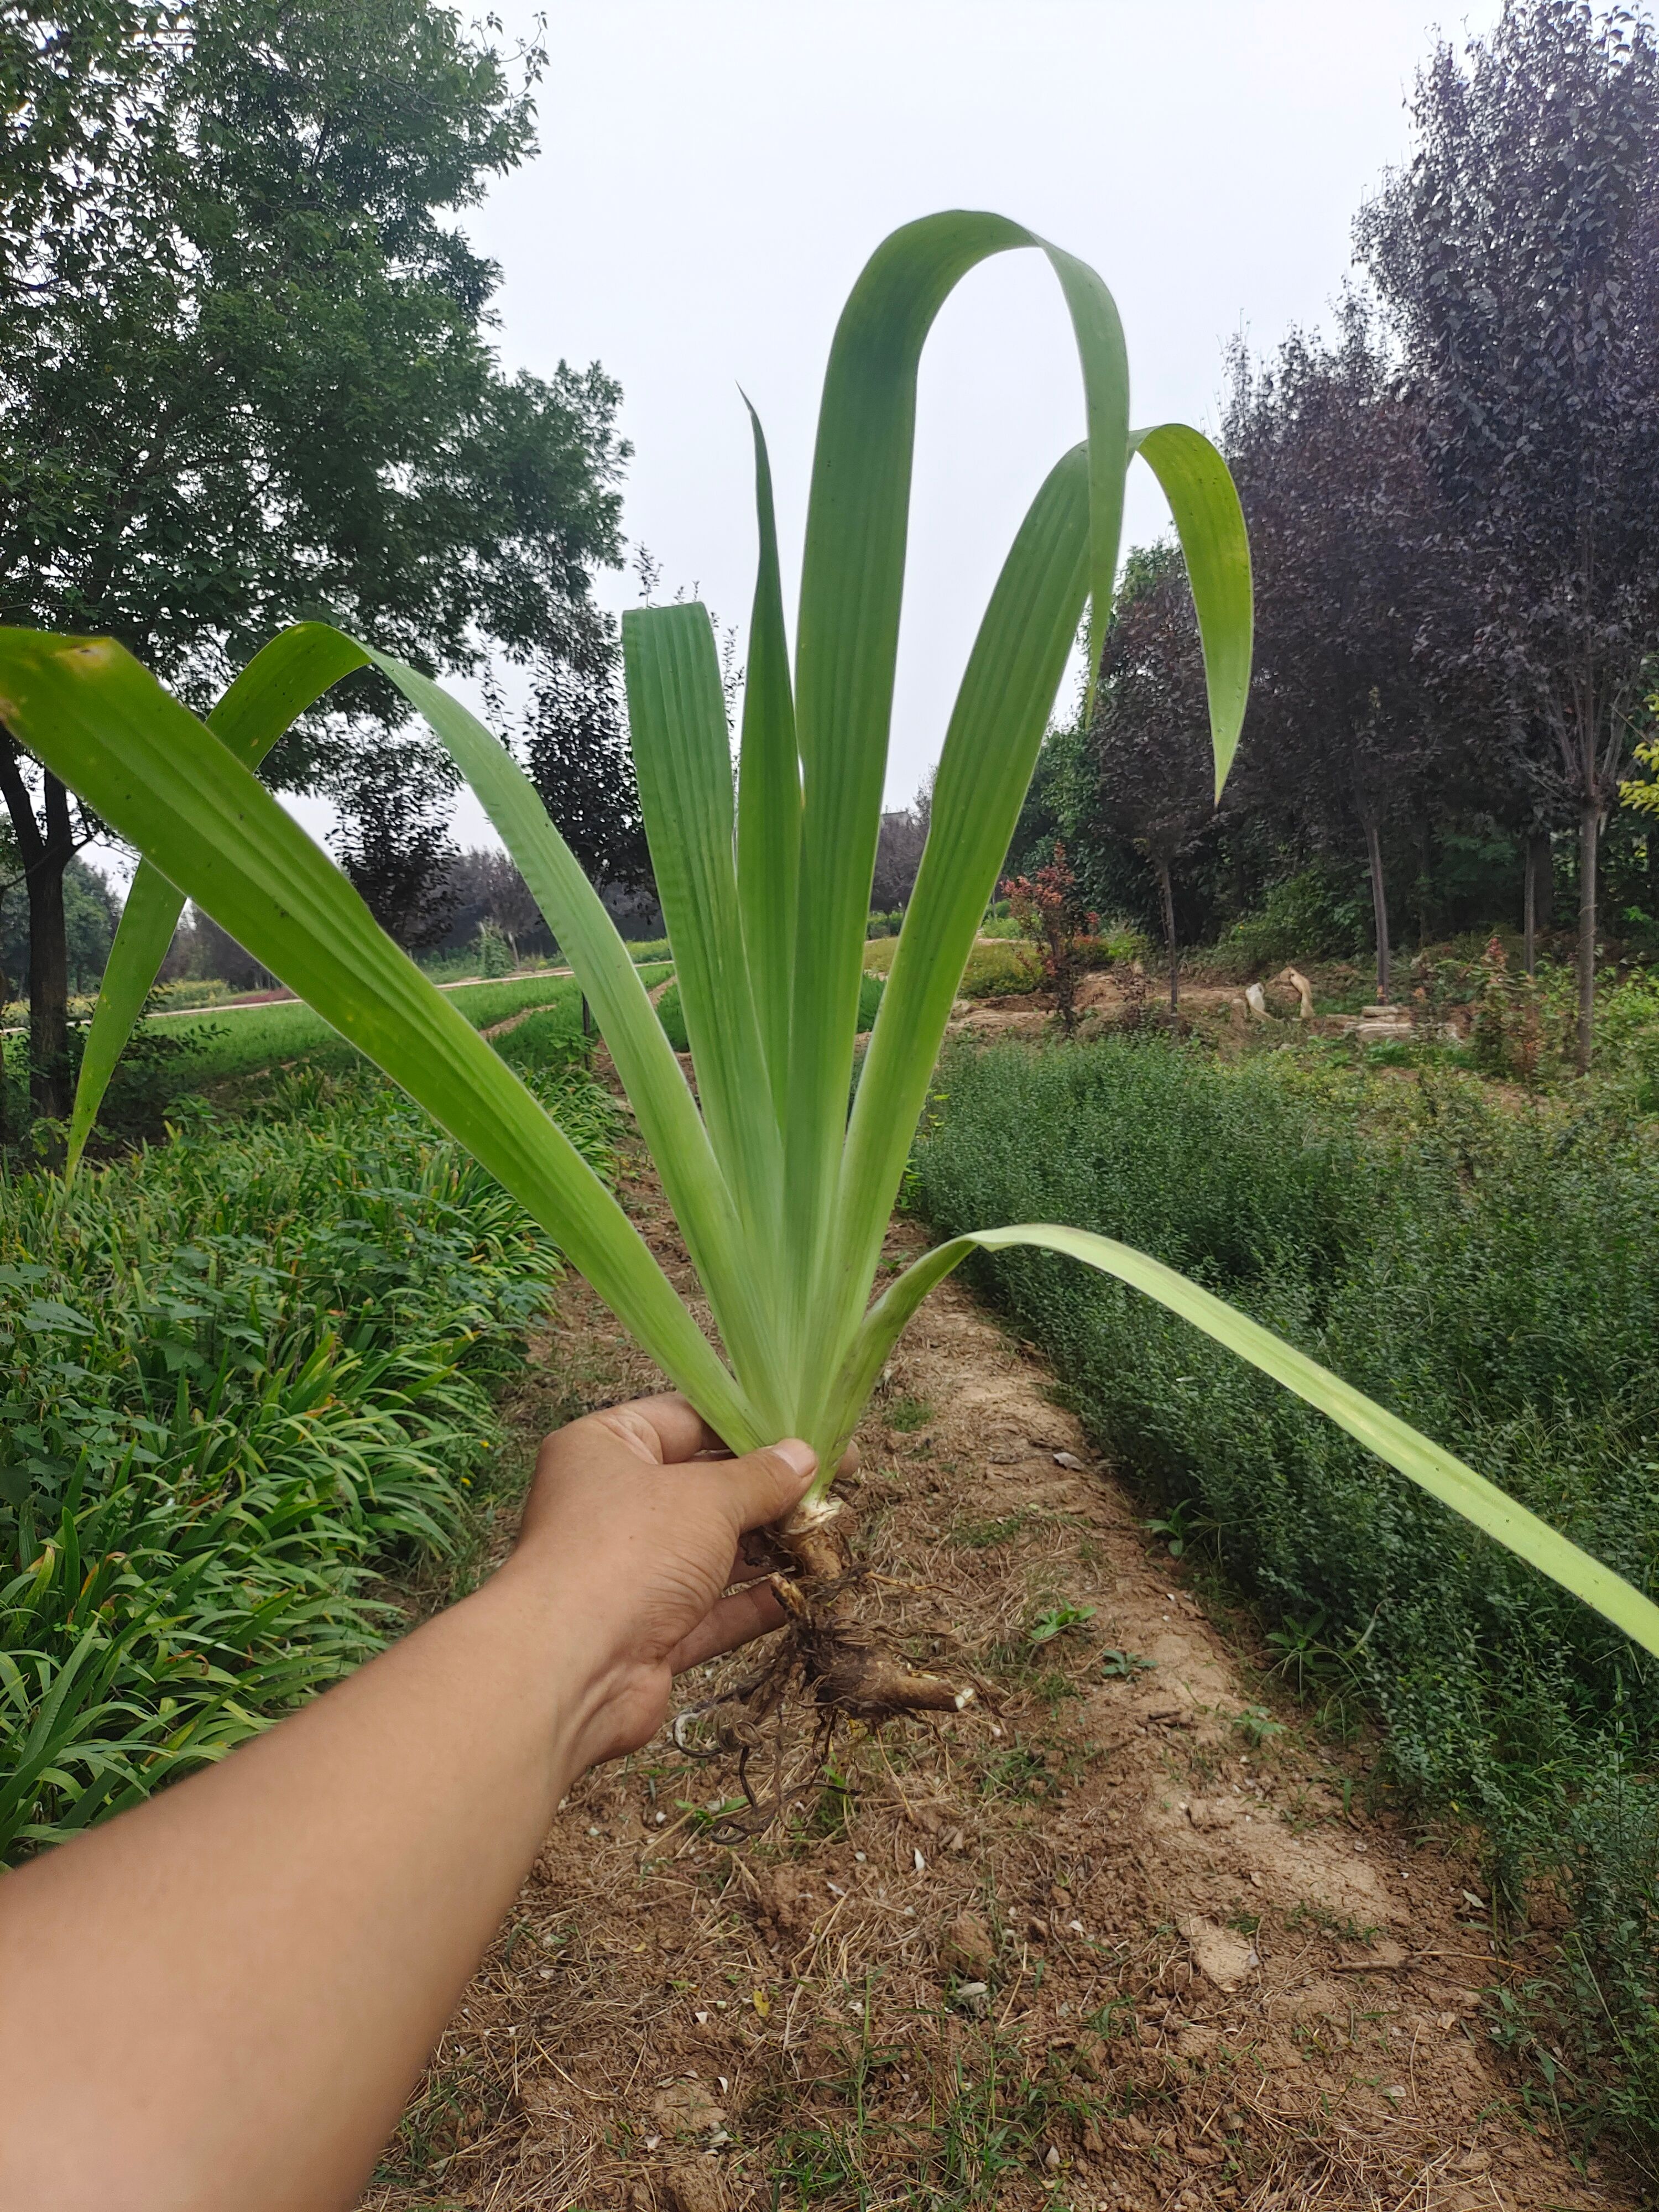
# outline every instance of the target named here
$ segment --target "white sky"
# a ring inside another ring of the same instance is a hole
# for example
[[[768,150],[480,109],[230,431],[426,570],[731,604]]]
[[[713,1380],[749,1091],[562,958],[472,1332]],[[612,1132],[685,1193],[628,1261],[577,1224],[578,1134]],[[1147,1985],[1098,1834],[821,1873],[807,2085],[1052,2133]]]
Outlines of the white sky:
[[[1404,99],[1437,24],[1459,40],[1496,19],[1497,0],[550,0],[550,70],[538,95],[541,151],[469,218],[475,238],[502,265],[500,345],[509,367],[600,361],[623,387],[623,427],[635,448],[625,484],[624,529],[661,562],[667,587],[695,586],[723,621],[746,623],[754,562],[750,448],[738,382],[757,403],[769,436],[791,603],[819,386],[833,323],[862,262],[890,228],[952,204],[1012,216],[1096,264],[1116,295],[1128,334],[1137,421],[1179,418],[1212,428],[1227,341],[1239,329],[1267,348],[1294,322],[1321,319],[1347,270],[1352,214],[1407,141]],[[1078,368],[1054,284],[1036,255],[1006,255],[970,276],[942,313],[923,364],[908,582],[888,789],[890,804],[908,799],[935,755],[975,626],[1024,507],[1053,459],[1082,433]],[[1158,534],[1164,514],[1151,477],[1135,471],[1126,543]],[[495,0],[509,38],[524,33],[548,0]],[[637,587],[621,574],[601,582],[606,605],[629,605]],[[465,804],[454,825],[465,842],[488,836],[481,814]]]
[[[623,526],[662,563],[667,586],[695,585],[723,621],[746,623],[754,560],[749,434],[737,384],[754,400],[769,433],[791,605],[819,389],[833,323],[864,259],[890,229],[939,207],[985,207],[1012,216],[1093,263],[1116,294],[1128,336],[1137,422],[1179,418],[1212,428],[1227,340],[1242,327],[1261,346],[1325,312],[1348,265],[1351,218],[1406,143],[1405,95],[1438,23],[1458,40],[1496,20],[1496,0],[1437,9],[1430,0],[553,0],[537,160],[500,185],[471,228],[503,270],[501,343],[509,366],[599,360],[623,386],[629,464]],[[936,753],[972,634],[1024,507],[1053,460],[1083,432],[1077,362],[1054,282],[1036,254],[1005,255],[969,277],[942,313],[923,361],[908,591],[889,781],[890,803],[908,797]],[[1148,473],[1136,468],[1126,543],[1164,527],[1162,503]],[[527,28],[540,0],[496,0],[509,33]],[[623,575],[603,586],[607,604],[627,605],[637,587]]]

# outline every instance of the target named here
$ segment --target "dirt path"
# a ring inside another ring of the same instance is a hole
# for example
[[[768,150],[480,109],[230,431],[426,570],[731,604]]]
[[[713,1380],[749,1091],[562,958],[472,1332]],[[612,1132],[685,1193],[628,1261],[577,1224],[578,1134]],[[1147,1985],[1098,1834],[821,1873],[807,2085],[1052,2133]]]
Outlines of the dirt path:
[[[1498,1974],[1471,1869],[1350,1799],[1340,1772],[1246,1675],[1072,1419],[1048,1401],[1049,1376],[952,1282],[935,1296],[900,1348],[866,1429],[856,1500],[868,1555],[917,1646],[978,1670],[994,1696],[960,1719],[837,1740],[829,1791],[811,1787],[811,1733],[798,1720],[784,1747],[787,1818],[762,1838],[730,1849],[711,1838],[708,1808],[732,1794],[729,1771],[690,1765],[664,1740],[578,1787],[442,2045],[365,2207],[669,2212],[979,2205],[1111,2212],[1359,2206],[1442,2212],[1630,2205],[1628,2191],[1574,2174],[1553,2142],[1523,2128],[1480,2017],[1478,1992]],[[526,1393],[526,1419],[654,1387],[653,1372],[579,1282],[567,1285]],[[637,1176],[623,1194],[659,1254],[684,1280],[684,1261],[653,1183]],[[1062,1605],[1091,1617],[1036,1644],[1030,1632]],[[893,1255],[922,1241],[898,1226]]]

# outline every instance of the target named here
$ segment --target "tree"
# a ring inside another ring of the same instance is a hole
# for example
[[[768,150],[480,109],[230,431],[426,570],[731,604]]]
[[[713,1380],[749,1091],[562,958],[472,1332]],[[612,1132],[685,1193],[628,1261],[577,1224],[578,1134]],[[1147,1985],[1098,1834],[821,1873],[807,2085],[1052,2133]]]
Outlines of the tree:
[[[596,617],[562,658],[541,668],[520,734],[527,771],[544,805],[588,878],[602,888],[641,891],[653,882],[624,712],[617,691],[617,650],[610,623]]]
[[[192,904],[185,908],[157,978],[164,982],[185,980],[218,980],[237,990],[247,992],[270,988],[275,980],[268,970],[241,946],[211,916]]]
[[[449,779],[435,771],[422,749],[405,744],[380,749],[359,763],[351,785],[349,811],[331,839],[340,865],[381,927],[407,951],[428,949],[446,934],[457,902],[450,875],[457,854],[448,833],[444,802],[452,796]]]
[[[1358,241],[1395,328],[1425,420],[1428,451],[1478,607],[1469,648],[1504,690],[1542,800],[1566,804],[1577,815],[1579,881],[1577,1060],[1587,1068],[1593,1042],[1598,847],[1639,716],[1644,662],[1659,633],[1659,59],[1650,26],[1618,7],[1595,20],[1587,0],[1508,0],[1495,31],[1467,46],[1464,65],[1443,43],[1419,78],[1413,106],[1416,151],[1360,217]]]
[[[442,945],[450,950],[472,945],[485,926],[499,933],[517,960],[530,950],[545,951],[553,942],[538,908],[510,856],[500,848],[471,848],[453,856],[444,881],[453,909]]]
[[[97,990],[118,920],[120,902],[105,874],[78,855],[70,862],[64,878],[64,936],[69,990],[82,997]],[[15,978],[27,974],[30,964],[29,916],[20,874],[4,869],[8,853],[0,850],[0,870],[9,875],[9,883],[0,882],[0,972]]]
[[[871,895],[872,912],[891,913],[907,907],[921,866],[931,820],[932,775],[921,784],[909,806],[884,811],[881,816]]]
[[[1215,818],[1214,774],[1203,664],[1191,596],[1178,546],[1166,544],[1132,554],[1117,597],[1103,659],[1092,735],[1096,765],[1095,813],[1108,831],[1129,839],[1151,864],[1157,882],[1167,952],[1170,1010],[1179,1006],[1179,965],[1173,884],[1174,866],[1200,839]]]
[[[1295,332],[1267,369],[1237,354],[1223,438],[1249,527],[1258,612],[1249,747],[1236,781],[1238,804],[1285,820],[1293,837],[1363,849],[1372,896],[1378,997],[1386,1003],[1391,992],[1391,933],[1384,860],[1384,835],[1434,779],[1444,799],[1453,724],[1442,715],[1418,643],[1456,591],[1437,544],[1437,508],[1417,408],[1400,386],[1362,304],[1350,298],[1334,341]]]
[[[187,0],[165,9],[133,0],[15,0],[0,27],[0,77],[10,130],[0,208],[0,619],[115,635],[199,705],[282,620],[321,607],[428,670],[471,671],[490,648],[556,662],[587,613],[590,571],[617,546],[616,388],[598,369],[505,376],[486,337],[496,272],[448,219],[530,149],[536,49],[513,63],[433,0],[356,0],[349,9],[283,0]],[[27,872],[31,922],[31,1080],[36,1112],[67,1110],[63,873],[88,829],[58,782],[0,734],[0,784]],[[312,721],[273,756],[271,778],[290,788],[325,788],[349,765],[356,732],[399,719],[386,689],[365,676],[344,695],[345,713]]]
[[[484,849],[471,856],[475,864],[474,880],[481,893],[484,917],[506,938],[516,961],[522,954],[524,941],[546,930],[543,916],[520,872],[506,851]]]

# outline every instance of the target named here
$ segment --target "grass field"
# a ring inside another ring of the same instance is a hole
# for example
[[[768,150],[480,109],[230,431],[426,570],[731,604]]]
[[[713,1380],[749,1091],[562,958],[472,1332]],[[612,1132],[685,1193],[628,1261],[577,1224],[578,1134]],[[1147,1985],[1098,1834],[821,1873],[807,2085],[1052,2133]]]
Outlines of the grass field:
[[[296,1000],[272,1005],[165,1017],[145,1026],[180,1042],[189,1056],[180,1055],[180,1071],[191,1088],[303,1060],[311,1065],[347,1066],[362,1055],[308,1006]],[[444,994],[475,1027],[486,1028],[527,1008],[550,1006],[568,1014],[572,1036],[580,1032],[580,995],[572,979],[531,976],[459,986]]]

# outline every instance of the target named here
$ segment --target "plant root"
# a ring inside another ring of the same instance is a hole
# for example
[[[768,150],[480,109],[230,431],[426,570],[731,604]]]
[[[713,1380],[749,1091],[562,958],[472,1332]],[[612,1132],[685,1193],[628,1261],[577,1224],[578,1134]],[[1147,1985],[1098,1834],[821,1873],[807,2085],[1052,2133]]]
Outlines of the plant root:
[[[962,1712],[982,1694],[982,1686],[918,1669],[858,1616],[860,1595],[876,1580],[856,1567],[834,1507],[802,1527],[771,1531],[778,1551],[792,1561],[795,1572],[775,1571],[765,1577],[787,1617],[787,1628],[758,1673],[702,1705],[683,1711],[672,1723],[672,1737],[680,1753],[703,1761],[734,1757],[748,1812],[733,1808],[714,1824],[714,1839],[727,1844],[761,1832],[782,1807],[783,1723],[790,1689],[798,1682],[818,1711],[815,1757],[820,1765],[827,1755],[837,1722],[850,1719],[874,1728],[908,1714]],[[775,1717],[770,1782],[764,1800],[755,1796],[749,1767],[763,1744],[763,1723]]]
[[[809,1693],[825,1716],[842,1715],[875,1726],[908,1712],[962,1711],[975,1698],[978,1686],[915,1669],[859,1618],[859,1597],[871,1579],[854,1566],[841,1515],[834,1506],[799,1527],[787,1524],[775,1532],[777,1542],[795,1566],[793,1576],[775,1573],[768,1578],[793,1627],[793,1652]]]
[[[807,1691],[825,1716],[843,1716],[876,1725],[912,1711],[963,1711],[975,1698],[976,1687],[915,1668],[856,1616],[856,1600],[864,1579],[851,1571],[830,1580],[795,1578],[776,1574],[768,1577],[793,1629],[793,1660],[798,1663]]]

